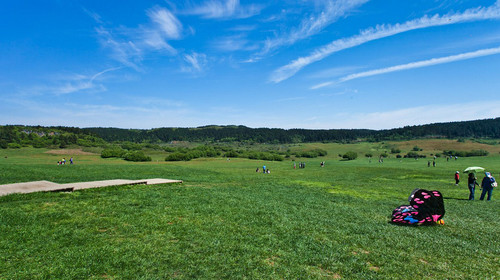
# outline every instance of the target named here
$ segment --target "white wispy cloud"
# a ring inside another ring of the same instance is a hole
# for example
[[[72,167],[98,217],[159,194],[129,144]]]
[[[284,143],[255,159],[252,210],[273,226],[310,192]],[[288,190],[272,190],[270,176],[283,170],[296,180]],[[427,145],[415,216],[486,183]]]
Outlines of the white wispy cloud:
[[[112,67],[114,68],[109,68],[90,76],[78,74],[72,75],[62,80],[56,82],[55,85],[40,87],[41,93],[49,93],[58,95],[67,94],[88,90],[97,91],[102,91],[106,90],[105,86],[101,83],[95,81],[99,80],[101,76],[108,72],[116,71],[123,67]]]
[[[287,45],[291,45],[298,41],[309,37],[316,34],[332,23],[336,21],[341,17],[346,15],[351,10],[369,1],[370,0],[329,0],[325,1],[321,1],[322,8],[320,13],[315,15],[309,15],[301,21],[298,27],[295,28],[290,31],[280,35],[275,38],[267,39],[264,46],[262,53],[263,54],[267,53],[279,47]]]
[[[407,70],[417,68],[426,67],[435,65],[448,63],[480,57],[485,56],[500,54],[500,47],[495,48],[484,49],[476,51],[464,53],[445,57],[434,58],[427,60],[415,62],[378,69],[356,73],[345,76],[341,78],[336,82],[331,81],[319,84],[310,88],[312,89],[316,89],[331,85],[336,83],[340,83],[355,79],[372,76],[384,74],[393,72]]]
[[[360,45],[370,41],[376,40],[413,30],[436,26],[440,26],[466,22],[494,19],[500,19],[500,1],[489,7],[480,7],[469,9],[462,13],[458,13],[443,15],[426,16],[400,24],[388,25],[377,25],[376,27],[367,29],[352,37],[339,39],[332,42],[331,43],[316,50],[309,55],[304,57],[300,57],[292,61],[288,64],[279,68],[273,72],[270,78],[270,82],[278,83],[291,77],[307,65],[321,60],[333,53]]]
[[[202,73],[205,69],[206,66],[208,62],[207,57],[205,54],[195,53],[197,52],[193,52],[190,54],[184,54],[183,57],[184,61],[189,65],[185,66],[180,69],[184,72],[195,73]]]
[[[157,24],[158,29],[166,38],[171,39],[179,39],[181,35],[182,25],[180,21],[168,10],[164,8],[157,7],[148,11],[147,13],[149,17],[153,22]]]
[[[230,0],[222,1],[212,0],[210,1],[206,1],[201,5],[193,8],[187,13],[194,15],[199,15],[205,18],[218,19],[244,18],[248,18],[259,14],[263,7],[258,5],[253,4],[249,5],[240,5],[240,0]]]
[[[149,18],[150,22],[139,26],[135,28],[120,28],[117,33],[114,29],[104,27],[102,24],[95,29],[103,46],[111,51],[111,58],[128,67],[141,71],[141,64],[144,55],[154,51],[165,51],[169,55],[174,55],[178,53],[169,43],[170,40],[178,40],[182,38],[183,27],[182,24],[174,14],[167,9],[162,7],[157,6],[146,11],[146,13]]]
[[[230,52],[242,50],[247,51],[257,50],[258,46],[246,38],[244,34],[240,34],[238,35],[230,36],[222,38],[218,38],[217,40],[212,43],[213,47],[219,50],[224,51]]]

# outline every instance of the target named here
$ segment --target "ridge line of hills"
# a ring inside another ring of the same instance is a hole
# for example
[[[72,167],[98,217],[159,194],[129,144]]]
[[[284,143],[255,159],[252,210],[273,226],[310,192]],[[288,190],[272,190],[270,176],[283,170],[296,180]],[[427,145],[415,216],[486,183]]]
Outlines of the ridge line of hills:
[[[251,128],[240,125],[219,126],[213,125],[191,128],[170,127],[147,129],[129,129],[96,127],[82,128],[58,126],[47,127],[39,126],[8,125],[0,127],[0,144],[13,143],[18,143],[22,140],[30,139],[36,142],[34,135],[58,138],[63,138],[63,142],[69,144],[82,144],[86,141],[92,143],[103,142],[126,141],[140,143],[156,143],[178,141],[207,142],[241,142],[270,143],[333,142],[373,141],[394,140],[408,140],[422,138],[489,138],[500,139],[500,117],[498,118],[468,121],[437,123],[382,130],[360,129],[291,129],[269,128]]]

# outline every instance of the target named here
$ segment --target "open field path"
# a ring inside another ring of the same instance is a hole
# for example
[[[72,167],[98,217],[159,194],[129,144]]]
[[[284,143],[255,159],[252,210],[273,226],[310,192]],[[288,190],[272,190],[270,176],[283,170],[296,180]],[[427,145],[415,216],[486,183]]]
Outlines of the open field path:
[[[0,196],[16,193],[28,193],[46,191],[71,191],[83,189],[104,187],[113,186],[133,185],[138,184],[152,185],[155,184],[182,183],[182,180],[175,180],[156,178],[157,179],[129,180],[121,179],[97,181],[59,184],[48,181],[37,181],[20,183],[0,185]]]

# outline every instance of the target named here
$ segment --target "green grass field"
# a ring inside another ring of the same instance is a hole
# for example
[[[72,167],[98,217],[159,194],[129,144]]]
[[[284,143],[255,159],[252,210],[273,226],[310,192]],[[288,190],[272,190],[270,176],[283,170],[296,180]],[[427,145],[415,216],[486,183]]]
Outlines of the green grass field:
[[[65,155],[48,154],[42,149],[0,150],[0,184],[44,180],[62,183],[124,178],[129,179],[164,178],[185,180],[183,184],[146,186],[142,185],[85,190],[69,193],[46,193],[18,194],[0,197],[0,279],[406,279],[500,279],[499,212],[500,190],[494,190],[492,201],[469,201],[465,175],[458,187],[454,185],[453,172],[475,165],[484,166],[500,180],[500,155],[497,146],[486,147],[491,151],[488,157],[461,158],[456,161],[438,158],[436,167],[427,167],[427,160],[386,158],[382,164],[366,158],[360,153],[382,151],[387,148],[381,143],[346,144],[306,144],[303,148],[318,147],[329,151],[326,158],[296,159],[307,163],[305,169],[292,169],[292,161],[269,162],[240,159],[200,159],[187,162],[163,162],[162,155],[147,163],[131,163],[116,159],[102,159],[97,155],[74,155],[75,165],[56,166],[55,162]],[[392,209],[407,202],[407,197],[414,188],[437,189],[445,196],[445,226],[414,227],[398,226],[389,223]],[[361,154],[355,161],[340,161],[336,155],[348,150],[356,151]],[[442,151],[443,141],[418,143],[426,151]],[[271,174],[256,173],[255,169],[264,165],[271,169]],[[390,143],[394,145],[413,147],[415,143]],[[320,161],[326,161],[326,167],[320,168]]]

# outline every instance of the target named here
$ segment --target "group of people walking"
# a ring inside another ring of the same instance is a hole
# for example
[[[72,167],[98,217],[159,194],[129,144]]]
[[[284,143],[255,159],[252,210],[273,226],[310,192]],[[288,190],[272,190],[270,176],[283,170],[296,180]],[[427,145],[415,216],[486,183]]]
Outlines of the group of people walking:
[[[62,160],[57,162],[57,165],[64,165],[66,164],[66,160],[64,157]],[[73,165],[73,158],[71,157],[69,161],[71,165],[72,163]]]
[[[468,186],[470,194],[469,195],[469,200],[475,200],[475,190],[476,186],[480,186],[482,190],[480,197],[480,200],[484,200],[484,199],[487,194],[487,201],[491,200],[493,188],[497,186],[497,182],[490,172],[485,172],[485,175],[480,185],[477,182],[477,178],[473,172],[468,173]],[[460,184],[459,183],[460,179],[459,171],[456,171],[455,175],[456,185]]]
[[[262,170],[264,174],[269,174],[270,172],[269,168],[266,168],[266,165],[263,165]],[[259,170],[259,167],[257,167],[256,171],[258,174]]]

